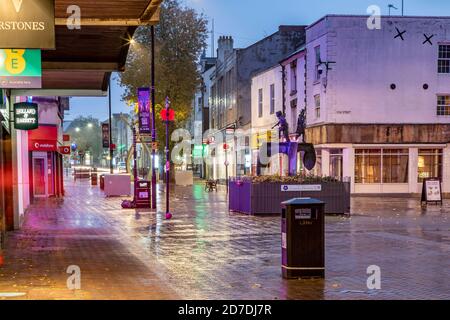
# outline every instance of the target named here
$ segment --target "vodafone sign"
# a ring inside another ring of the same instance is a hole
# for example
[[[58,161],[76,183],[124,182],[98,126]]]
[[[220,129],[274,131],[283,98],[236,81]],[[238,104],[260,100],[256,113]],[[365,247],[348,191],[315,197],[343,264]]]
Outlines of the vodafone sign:
[[[71,153],[71,147],[69,146],[60,146],[59,149],[59,153],[63,155],[70,155]]]
[[[31,140],[29,146],[30,151],[58,151],[56,141],[48,140]]]

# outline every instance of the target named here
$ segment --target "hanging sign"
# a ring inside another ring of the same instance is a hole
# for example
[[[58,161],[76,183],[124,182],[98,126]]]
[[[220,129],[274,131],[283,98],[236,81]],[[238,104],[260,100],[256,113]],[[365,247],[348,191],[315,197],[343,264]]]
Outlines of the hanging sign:
[[[428,179],[424,179],[423,183],[422,192],[421,202],[426,204],[431,203],[440,203],[442,206],[442,192],[441,183],[440,179],[436,178],[426,178]]]
[[[38,122],[38,105],[34,103],[15,103],[14,106],[14,128],[18,130],[32,130],[37,129],[39,125]]]
[[[17,89],[31,88],[32,89],[38,89],[42,88],[42,75],[41,50],[8,49],[0,49],[0,88]]]
[[[138,100],[139,122],[139,133],[142,134],[149,134],[151,133],[151,129],[150,96],[150,89],[148,88],[139,88],[138,91]]]
[[[19,48],[23,49],[27,48],[38,49],[55,49],[55,19],[54,0],[0,0],[0,48]]]
[[[106,123],[102,124],[102,140],[103,148],[109,148],[110,146],[110,135],[109,124],[104,124]]]
[[[63,155],[70,155],[71,153],[71,147],[69,146],[60,146],[59,149],[59,153]]]

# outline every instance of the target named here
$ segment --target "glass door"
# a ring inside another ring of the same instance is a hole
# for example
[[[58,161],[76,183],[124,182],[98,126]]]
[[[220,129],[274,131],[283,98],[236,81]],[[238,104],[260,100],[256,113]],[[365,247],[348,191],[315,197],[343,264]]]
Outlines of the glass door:
[[[33,158],[33,193],[35,197],[47,197],[47,172],[46,168],[47,164],[47,159],[43,158]]]

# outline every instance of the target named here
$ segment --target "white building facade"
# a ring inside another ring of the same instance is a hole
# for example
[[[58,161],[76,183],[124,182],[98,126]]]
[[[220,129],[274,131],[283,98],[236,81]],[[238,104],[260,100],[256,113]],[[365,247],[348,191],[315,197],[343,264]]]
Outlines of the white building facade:
[[[318,165],[323,176],[350,177],[352,194],[382,193],[387,194],[411,194],[421,192],[423,178],[442,178],[444,193],[450,192],[450,61],[450,18],[410,17],[381,17],[381,29],[370,30],[367,26],[367,16],[332,16],[324,17],[307,28],[306,92],[307,122],[307,142],[314,143],[318,153]]]

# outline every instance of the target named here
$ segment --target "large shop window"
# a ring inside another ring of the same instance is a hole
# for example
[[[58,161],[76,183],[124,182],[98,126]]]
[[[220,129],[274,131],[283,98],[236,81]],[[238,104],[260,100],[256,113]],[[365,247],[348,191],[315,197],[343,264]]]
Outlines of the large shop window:
[[[418,182],[421,183],[426,178],[442,178],[443,156],[443,149],[419,149],[418,164]]]
[[[408,153],[408,149],[355,149],[355,182],[368,184],[377,183],[408,183],[408,164],[409,158]]]
[[[329,167],[330,176],[336,178],[340,180],[342,180],[343,176],[343,150],[341,149],[330,149],[330,164],[329,162],[330,169]]]

